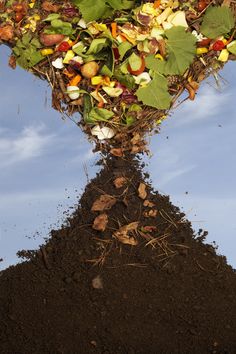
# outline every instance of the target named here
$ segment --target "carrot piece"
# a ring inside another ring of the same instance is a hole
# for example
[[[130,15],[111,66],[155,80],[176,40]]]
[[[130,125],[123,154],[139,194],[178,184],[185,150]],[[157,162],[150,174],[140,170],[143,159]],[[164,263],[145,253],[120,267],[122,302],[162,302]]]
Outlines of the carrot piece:
[[[117,23],[113,22],[114,23],[111,23],[112,34],[113,38],[117,38]]]
[[[102,101],[100,101],[97,106],[99,108],[103,108],[104,106],[104,102]]]
[[[71,79],[68,86],[77,86],[80,82],[82,78],[80,75],[77,75]]]
[[[161,1],[162,0],[156,0],[154,3],[154,8],[156,9],[160,7]]]

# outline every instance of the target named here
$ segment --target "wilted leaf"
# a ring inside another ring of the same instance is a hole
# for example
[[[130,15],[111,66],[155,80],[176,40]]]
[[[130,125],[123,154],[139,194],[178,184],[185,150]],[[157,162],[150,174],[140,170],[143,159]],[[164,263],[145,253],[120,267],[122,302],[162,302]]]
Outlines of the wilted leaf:
[[[141,199],[146,199],[147,195],[146,189],[146,185],[144,183],[140,183],[138,190],[139,196]]]
[[[111,209],[111,208],[116,202],[116,198],[115,198],[112,196],[107,194],[103,194],[105,195],[102,195],[94,202],[92,206],[91,211],[102,211]]]
[[[101,232],[105,231],[108,221],[108,217],[106,213],[103,213],[96,217],[93,223],[93,229],[97,230],[98,231],[103,231]]]
[[[137,232],[137,227],[138,229],[139,222],[134,222],[127,225],[123,226],[112,235],[122,243],[125,244],[133,245],[134,246],[138,244],[138,242],[134,236],[132,235]]]
[[[118,177],[113,181],[115,182],[113,182],[116,188],[120,188],[124,186],[127,182],[126,178],[124,177]]]

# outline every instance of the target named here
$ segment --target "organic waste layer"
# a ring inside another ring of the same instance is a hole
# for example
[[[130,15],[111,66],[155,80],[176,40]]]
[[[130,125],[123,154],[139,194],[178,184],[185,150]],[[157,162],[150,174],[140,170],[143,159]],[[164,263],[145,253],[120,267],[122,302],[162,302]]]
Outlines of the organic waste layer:
[[[175,354],[236,353],[236,274],[226,262],[225,257],[218,256],[212,246],[202,243],[206,233],[201,231],[196,235],[181,211],[170,203],[169,198],[154,191],[143,174],[139,162],[129,157],[118,159],[113,157],[107,160],[98,176],[88,184],[81,198],[78,208],[61,229],[52,231],[50,240],[36,252],[20,252],[21,256],[28,257],[26,261],[0,273],[0,353],[8,354],[87,354],[91,353],[129,354],[133,353],[146,354],[162,353]]]

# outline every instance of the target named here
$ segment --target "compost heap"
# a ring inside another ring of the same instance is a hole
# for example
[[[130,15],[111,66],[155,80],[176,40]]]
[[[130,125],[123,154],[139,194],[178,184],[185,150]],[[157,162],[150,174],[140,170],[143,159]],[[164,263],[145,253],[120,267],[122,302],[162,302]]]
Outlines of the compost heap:
[[[144,1],[126,0],[81,0],[62,1],[40,0],[2,0],[0,6],[0,41],[13,48],[9,63],[11,67],[19,66],[48,81],[52,89],[52,106],[62,113],[70,115],[82,128],[95,143],[98,150],[107,150],[117,156],[122,156],[126,150],[135,153],[145,150],[144,134],[158,129],[159,125],[168,114],[184,91],[188,92],[187,97],[193,100],[200,83],[211,74],[215,74],[229,60],[236,58],[235,22],[235,2],[230,0],[201,0],[197,1],[169,0]]]
[[[201,354],[209,353],[232,354],[236,353],[236,274],[226,263],[225,257],[216,255],[214,247],[201,243],[206,234],[200,229],[198,235],[194,235],[190,224],[180,210],[171,204],[168,197],[156,193],[143,177],[137,160],[127,156],[126,160],[116,157],[108,158],[100,173],[87,186],[75,213],[60,230],[52,230],[50,240],[37,251],[20,252],[21,256],[31,258],[27,262],[11,267],[0,274],[0,352],[6,354],[50,354],[54,353],[75,354],[101,353],[120,354],[134,353]]]

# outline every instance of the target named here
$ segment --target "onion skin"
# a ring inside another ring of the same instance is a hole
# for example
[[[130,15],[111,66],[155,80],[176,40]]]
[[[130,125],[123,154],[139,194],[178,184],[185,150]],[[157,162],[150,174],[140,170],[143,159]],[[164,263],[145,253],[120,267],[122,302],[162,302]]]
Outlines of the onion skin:
[[[64,35],[60,34],[49,34],[41,33],[40,36],[40,41],[43,45],[47,47],[48,46],[52,46],[60,43],[65,37]]]

